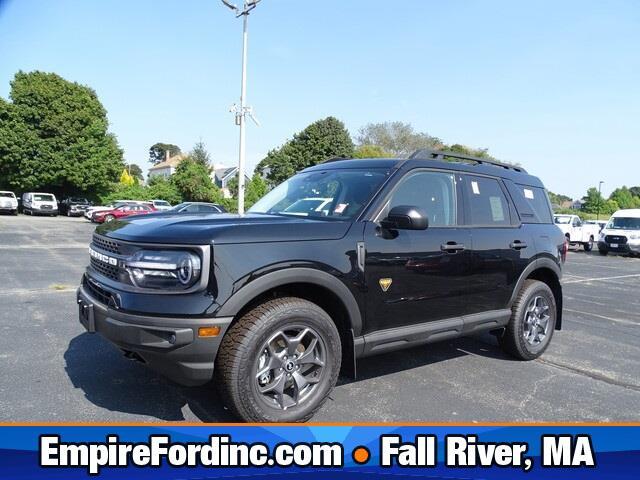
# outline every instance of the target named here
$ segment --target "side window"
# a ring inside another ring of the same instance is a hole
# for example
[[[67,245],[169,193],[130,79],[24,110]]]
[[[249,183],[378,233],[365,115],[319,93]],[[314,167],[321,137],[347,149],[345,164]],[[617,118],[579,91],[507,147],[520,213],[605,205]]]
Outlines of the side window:
[[[506,181],[507,186],[515,203],[523,223],[553,223],[551,208],[546,191],[542,188],[511,183]]]
[[[426,211],[430,227],[456,226],[457,206],[455,175],[446,173],[421,171],[408,175],[395,190],[384,209],[380,218],[384,218],[392,207],[403,205],[420,207]]]
[[[465,184],[466,200],[467,222],[472,225],[485,226],[510,226],[511,222],[508,202],[502,189],[499,183],[496,179],[466,175],[462,177]]]

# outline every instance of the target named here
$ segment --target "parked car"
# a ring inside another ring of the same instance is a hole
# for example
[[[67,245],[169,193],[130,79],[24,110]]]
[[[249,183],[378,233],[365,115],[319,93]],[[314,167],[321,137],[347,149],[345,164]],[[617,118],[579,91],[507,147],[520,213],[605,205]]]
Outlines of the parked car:
[[[308,168],[269,192],[243,215],[211,215],[199,217],[168,215],[130,219],[98,227],[91,240],[89,264],[78,288],[79,320],[89,332],[98,332],[134,358],[185,385],[199,385],[214,380],[223,402],[245,421],[306,421],[321,407],[336,383],[340,370],[355,377],[357,358],[481,332],[494,332],[504,350],[519,360],[532,360],[542,355],[562,321],[562,287],[560,281],[565,238],[553,221],[552,211],[542,182],[521,168],[450,152],[418,151],[409,159],[338,159]],[[285,211],[288,206],[311,196],[331,199],[328,210],[301,216]]]
[[[136,204],[140,202],[129,200],[116,200],[106,205],[100,206],[92,206],[87,209],[84,215],[86,219],[92,220],[93,215],[94,213],[107,211],[123,205],[132,204]]]
[[[605,227],[601,232],[598,242],[598,250],[601,255],[606,255],[610,252],[627,253],[634,255],[640,254],[640,209],[624,209],[617,211],[613,214]]]
[[[61,215],[72,216],[81,216],[85,214],[85,213],[92,204],[86,198],[80,197],[68,197],[60,202],[59,206],[59,210]]]
[[[117,207],[111,210],[97,212],[93,213],[92,220],[97,223],[111,222],[111,221],[134,215],[142,215],[154,212],[154,210],[149,205],[135,204],[126,204]]]
[[[227,213],[226,209],[222,206],[218,204],[202,202],[184,202],[171,208],[168,212],[175,213]]]
[[[18,215],[18,201],[16,197],[14,192],[8,191],[0,191],[0,212],[8,212],[14,215]]]
[[[164,200],[151,200],[151,205],[158,211],[167,211],[173,209],[172,205],[168,202]]]
[[[583,221],[579,216],[575,215],[555,214],[554,221],[563,233],[570,245],[582,245],[585,251],[591,251],[599,236],[600,228],[598,224],[589,224]]]
[[[28,192],[23,194],[22,199],[22,205],[23,213],[33,215],[41,214],[43,215],[58,216],[58,204],[55,195],[48,193]]]

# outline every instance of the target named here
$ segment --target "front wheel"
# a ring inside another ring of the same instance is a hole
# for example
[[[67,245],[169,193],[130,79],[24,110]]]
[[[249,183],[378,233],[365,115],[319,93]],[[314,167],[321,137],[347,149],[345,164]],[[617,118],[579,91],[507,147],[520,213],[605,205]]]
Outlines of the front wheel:
[[[215,370],[222,399],[243,420],[251,422],[296,422],[307,421],[320,408],[335,385],[339,374],[341,361],[341,349],[340,336],[334,323],[325,311],[313,303],[299,298],[288,297],[271,300],[254,308],[233,324],[223,339],[217,356]]]
[[[531,360],[539,357],[548,347],[555,328],[557,312],[555,298],[549,286],[542,282],[535,280],[526,280],[517,297],[512,307],[512,314],[504,333],[499,339],[502,347],[505,351],[520,360]]]
[[[599,251],[600,255],[605,256],[609,255],[608,254],[608,250],[604,249],[599,249]]]
[[[111,215],[107,215],[104,217],[104,221],[107,222],[112,222],[115,218],[115,216]]]

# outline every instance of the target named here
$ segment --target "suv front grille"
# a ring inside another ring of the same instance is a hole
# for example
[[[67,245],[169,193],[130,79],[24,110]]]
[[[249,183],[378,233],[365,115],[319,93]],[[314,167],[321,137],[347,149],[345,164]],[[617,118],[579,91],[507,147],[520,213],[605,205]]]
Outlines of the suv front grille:
[[[85,276],[83,279],[83,286],[89,291],[90,295],[103,304],[107,306],[118,308],[118,303],[114,295],[109,292],[103,288],[96,284]]]
[[[625,244],[627,243],[627,238],[626,236],[606,235],[604,240],[608,243],[612,243]]]
[[[120,243],[116,241],[110,240],[95,234],[93,236],[93,242],[95,246],[104,251],[116,254],[120,254]]]
[[[99,273],[106,277],[114,280],[118,280],[120,269],[116,266],[109,265],[100,261],[90,257],[90,261],[91,267]]]

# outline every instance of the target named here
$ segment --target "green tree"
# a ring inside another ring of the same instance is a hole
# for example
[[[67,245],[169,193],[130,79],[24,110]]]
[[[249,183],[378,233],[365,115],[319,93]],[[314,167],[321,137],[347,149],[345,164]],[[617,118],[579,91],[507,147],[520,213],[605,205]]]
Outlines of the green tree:
[[[189,157],[193,160],[206,166],[209,167],[211,163],[210,155],[205,147],[204,143],[200,141],[200,142],[196,143],[193,149],[189,154]]]
[[[440,139],[423,132],[416,132],[411,124],[398,121],[393,122],[370,123],[361,128],[356,136],[356,140],[359,145],[375,145],[394,156],[407,157],[415,151],[421,149],[441,149],[444,145]]]
[[[19,71],[11,82],[10,101],[0,100],[0,186],[20,191],[44,190],[63,195],[89,192],[99,194],[107,191],[118,178],[124,166],[122,153],[113,134],[108,132],[108,123],[106,111],[93,90],[77,83],[68,81],[55,74],[36,71],[28,73]]]
[[[640,208],[640,198],[633,195],[630,189],[624,186],[616,189],[610,195],[609,199],[616,202],[620,209]]]
[[[352,158],[385,158],[394,157],[394,154],[385,150],[381,147],[377,145],[365,145],[360,145],[356,147]]]
[[[125,166],[126,170],[127,169],[131,176],[138,180],[142,182],[144,181],[144,176],[142,170],[140,166],[134,163],[130,163]]]
[[[582,209],[589,213],[596,213],[599,208],[601,213],[603,212],[602,208],[605,204],[605,200],[595,187],[592,187],[587,190],[587,194],[582,199],[584,202]]]
[[[102,204],[107,204],[117,200],[149,200],[150,198],[147,188],[139,184],[127,185],[120,183],[114,183],[108,193],[104,193],[98,196]]]
[[[633,186],[635,187],[630,187],[629,190],[634,197],[640,197],[640,186]]]
[[[186,201],[195,201],[218,202],[222,199],[222,195],[220,191],[213,182],[210,176],[210,169],[204,165],[188,157],[180,162],[171,178],[171,182],[175,185],[182,198]]]
[[[174,156],[181,153],[181,149],[177,145],[158,142],[151,146],[149,150],[149,163],[156,164],[166,160],[167,151],[169,154],[169,156]]]
[[[157,175],[150,178],[147,187],[147,195],[149,199],[155,199],[164,200],[174,205],[182,202],[182,198],[180,193],[174,182],[162,176]]]
[[[552,204],[561,205],[566,202],[572,201],[572,199],[566,195],[558,194],[548,191],[547,194],[548,192],[549,199]]]
[[[302,169],[322,162],[333,157],[342,157],[349,158],[353,156],[354,146],[350,136],[343,123],[334,117],[328,117],[313,123],[300,132],[294,135],[292,139],[279,148],[268,152],[267,157],[260,162],[256,168],[258,173],[267,173],[267,178],[270,183],[275,184],[280,183]]]
[[[247,183],[245,191],[245,207],[248,208],[254,204],[266,194],[268,190],[268,184],[260,174],[256,172],[252,177],[251,180]]]

